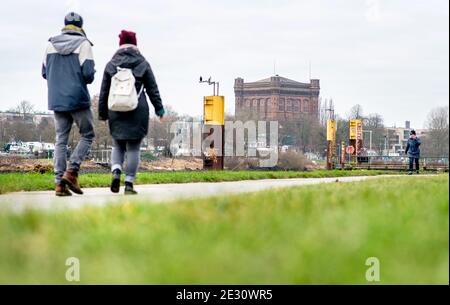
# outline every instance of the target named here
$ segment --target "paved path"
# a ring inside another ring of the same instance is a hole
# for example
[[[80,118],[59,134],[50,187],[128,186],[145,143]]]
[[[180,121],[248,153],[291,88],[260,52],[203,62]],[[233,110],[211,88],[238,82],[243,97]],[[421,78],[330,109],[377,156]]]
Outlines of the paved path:
[[[154,203],[159,203],[171,201],[181,198],[193,198],[232,194],[258,191],[275,188],[336,182],[350,182],[387,177],[393,178],[398,176],[390,175],[386,176],[358,177],[322,178],[278,179],[227,182],[205,183],[165,184],[141,185],[134,186],[139,193],[137,196],[125,196],[122,194],[114,194],[110,192],[109,188],[87,188],[83,189],[85,194],[81,196],[75,195],[68,197],[59,198],[55,196],[53,191],[33,192],[19,192],[0,195],[0,210],[9,210],[15,212],[19,212],[30,208],[35,209],[50,210],[65,209],[70,208],[74,209],[86,206],[103,206],[108,204],[123,203],[130,199],[146,201]],[[120,191],[123,192],[123,186]]]

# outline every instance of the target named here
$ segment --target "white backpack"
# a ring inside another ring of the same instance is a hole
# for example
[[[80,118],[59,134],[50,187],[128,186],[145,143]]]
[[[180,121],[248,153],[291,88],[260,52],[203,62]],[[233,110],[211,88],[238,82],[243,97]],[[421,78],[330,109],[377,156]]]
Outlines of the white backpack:
[[[126,112],[131,111],[137,108],[138,104],[138,99],[144,88],[143,84],[141,89],[138,94],[135,87],[135,81],[136,81],[131,69],[117,67],[118,72],[112,77],[110,89],[108,99],[108,106],[109,110],[120,112]]]

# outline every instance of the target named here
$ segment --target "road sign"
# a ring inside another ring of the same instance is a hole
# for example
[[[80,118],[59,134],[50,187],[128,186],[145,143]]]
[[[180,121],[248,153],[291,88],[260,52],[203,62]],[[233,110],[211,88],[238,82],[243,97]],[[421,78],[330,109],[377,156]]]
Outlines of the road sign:
[[[347,154],[351,154],[350,155],[354,153],[355,149],[354,146],[347,146],[345,150]]]

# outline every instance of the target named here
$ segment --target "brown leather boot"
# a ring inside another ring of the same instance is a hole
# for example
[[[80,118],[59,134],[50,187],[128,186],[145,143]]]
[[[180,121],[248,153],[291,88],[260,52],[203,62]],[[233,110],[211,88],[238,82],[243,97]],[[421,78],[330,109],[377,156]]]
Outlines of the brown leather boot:
[[[83,192],[78,182],[78,172],[73,170],[66,170],[62,178],[62,182],[66,184],[69,188],[72,191],[77,194],[83,194]]]
[[[59,184],[57,184],[55,188],[55,195],[59,197],[72,196],[72,194],[69,190],[65,184],[61,183]]]

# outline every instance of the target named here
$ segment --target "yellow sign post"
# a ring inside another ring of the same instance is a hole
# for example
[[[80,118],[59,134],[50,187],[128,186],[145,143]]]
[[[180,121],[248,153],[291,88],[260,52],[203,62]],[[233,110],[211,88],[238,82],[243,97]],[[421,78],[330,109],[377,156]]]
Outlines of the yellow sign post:
[[[336,129],[337,129],[336,125],[336,121],[334,119],[331,119],[327,120],[327,169],[329,170],[333,169],[333,162],[335,154],[335,150],[336,146],[335,147],[336,139]]]
[[[224,167],[224,126],[225,122],[224,101],[224,96],[204,96],[204,128],[209,131],[205,136],[208,137],[212,137],[220,141],[221,146],[218,151],[217,143],[211,142],[208,148],[205,148],[203,162],[204,169],[222,170]],[[220,132],[220,135],[213,136],[214,131]]]
[[[353,162],[356,162],[358,154],[362,147],[363,141],[362,135],[363,133],[363,124],[362,120],[358,119],[351,119],[349,125],[349,132],[350,146],[354,146],[354,151],[352,155],[355,157]]]
[[[207,81],[200,77],[200,83],[208,83],[208,85],[213,85],[213,96],[204,96],[204,131],[206,128],[207,134],[203,133],[203,141],[209,138],[209,147],[203,147],[203,143],[202,145],[203,165],[204,169],[223,170],[224,166],[224,145],[225,143],[224,138],[225,134],[224,130],[225,120],[224,102],[225,100],[224,96],[219,96],[219,82],[212,81],[210,77]],[[215,143],[216,141],[221,143]]]

